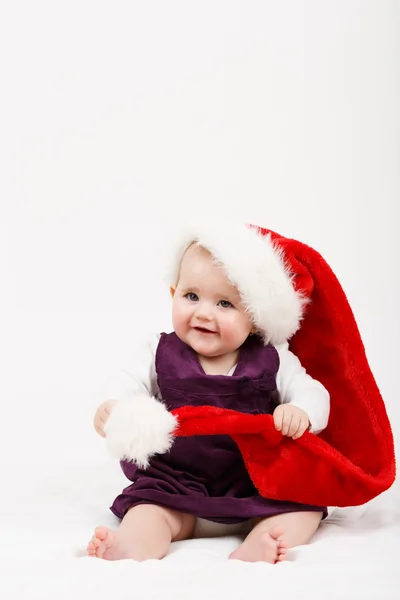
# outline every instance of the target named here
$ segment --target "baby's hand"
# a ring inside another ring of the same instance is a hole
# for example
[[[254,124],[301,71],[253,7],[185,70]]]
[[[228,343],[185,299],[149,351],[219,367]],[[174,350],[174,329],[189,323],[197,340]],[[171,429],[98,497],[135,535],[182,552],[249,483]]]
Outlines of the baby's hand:
[[[112,407],[119,401],[115,400],[108,400],[101,404],[98,408],[95,414],[94,421],[94,427],[97,433],[102,437],[106,437],[104,431],[104,426],[108,419],[111,413]]]
[[[276,430],[281,431],[282,435],[290,437],[294,440],[300,438],[310,425],[309,419],[307,413],[303,410],[295,406],[288,404],[282,404],[276,408],[273,414],[274,423]]]

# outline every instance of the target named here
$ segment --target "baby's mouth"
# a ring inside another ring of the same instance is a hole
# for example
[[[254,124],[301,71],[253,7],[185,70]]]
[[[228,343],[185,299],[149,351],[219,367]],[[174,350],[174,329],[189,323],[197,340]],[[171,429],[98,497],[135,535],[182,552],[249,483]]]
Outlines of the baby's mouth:
[[[200,333],[205,334],[216,334],[216,332],[202,327],[194,327],[195,330]]]

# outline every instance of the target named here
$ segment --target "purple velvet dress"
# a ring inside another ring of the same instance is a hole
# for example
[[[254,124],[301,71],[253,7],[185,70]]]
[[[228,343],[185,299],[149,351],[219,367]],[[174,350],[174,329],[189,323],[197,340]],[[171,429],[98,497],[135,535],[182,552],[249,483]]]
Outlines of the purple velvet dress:
[[[266,499],[257,492],[248,474],[237,446],[228,435],[177,437],[168,453],[155,456],[146,470],[142,470],[130,461],[122,461],[121,466],[127,478],[133,482],[115,500],[111,508],[112,512],[121,519],[132,506],[143,504],[156,504],[217,522],[231,524],[257,517],[267,517],[287,512],[302,511],[322,511],[326,515],[326,508],[289,502]],[[213,375],[205,374],[194,351],[180,340],[175,333],[161,335],[156,355],[156,369],[161,396],[169,411],[185,405],[222,407],[249,414],[272,414],[277,404],[276,376],[279,368],[279,356],[274,346],[264,346],[261,340],[255,336],[250,336],[241,348],[238,363],[233,376]]]

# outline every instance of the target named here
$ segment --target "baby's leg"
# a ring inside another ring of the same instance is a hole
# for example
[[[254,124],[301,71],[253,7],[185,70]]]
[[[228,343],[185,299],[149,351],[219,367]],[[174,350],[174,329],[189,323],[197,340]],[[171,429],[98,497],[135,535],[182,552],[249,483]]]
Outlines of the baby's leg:
[[[93,536],[87,548],[88,555],[111,560],[130,558],[139,561],[150,559],[161,559],[167,554],[171,541],[176,541],[186,539],[191,536],[194,528],[195,517],[166,508],[149,504],[142,504],[132,508],[126,514],[117,530],[113,530],[103,526],[97,527]]]
[[[321,512],[310,512],[295,512],[276,515],[259,521],[238,549],[231,554],[229,558],[252,562],[262,561],[271,563],[275,563],[284,559],[288,549],[297,546],[307,544],[319,526],[323,513]]]

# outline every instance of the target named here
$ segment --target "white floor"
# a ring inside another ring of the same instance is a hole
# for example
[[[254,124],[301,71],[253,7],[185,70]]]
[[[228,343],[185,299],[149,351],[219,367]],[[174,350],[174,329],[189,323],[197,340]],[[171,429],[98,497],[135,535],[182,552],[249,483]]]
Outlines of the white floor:
[[[97,600],[115,598],[226,598],[234,599],[277,596],[280,600],[298,598],[340,598],[384,600],[400,599],[400,507],[400,494],[397,486],[365,507],[336,510],[321,527],[311,545],[290,551],[287,562],[274,566],[266,564],[248,564],[227,560],[228,555],[241,539],[232,537],[210,540],[195,540],[173,544],[170,554],[163,560],[140,563],[129,561],[110,562],[86,557],[84,549],[94,527],[101,523],[113,525],[117,521],[108,510],[109,505],[126,481],[114,462],[58,465],[57,471],[52,464],[35,468],[30,465],[28,457],[24,465],[9,464],[3,471],[3,491],[1,501],[0,597],[6,599],[23,599],[93,598]]]

